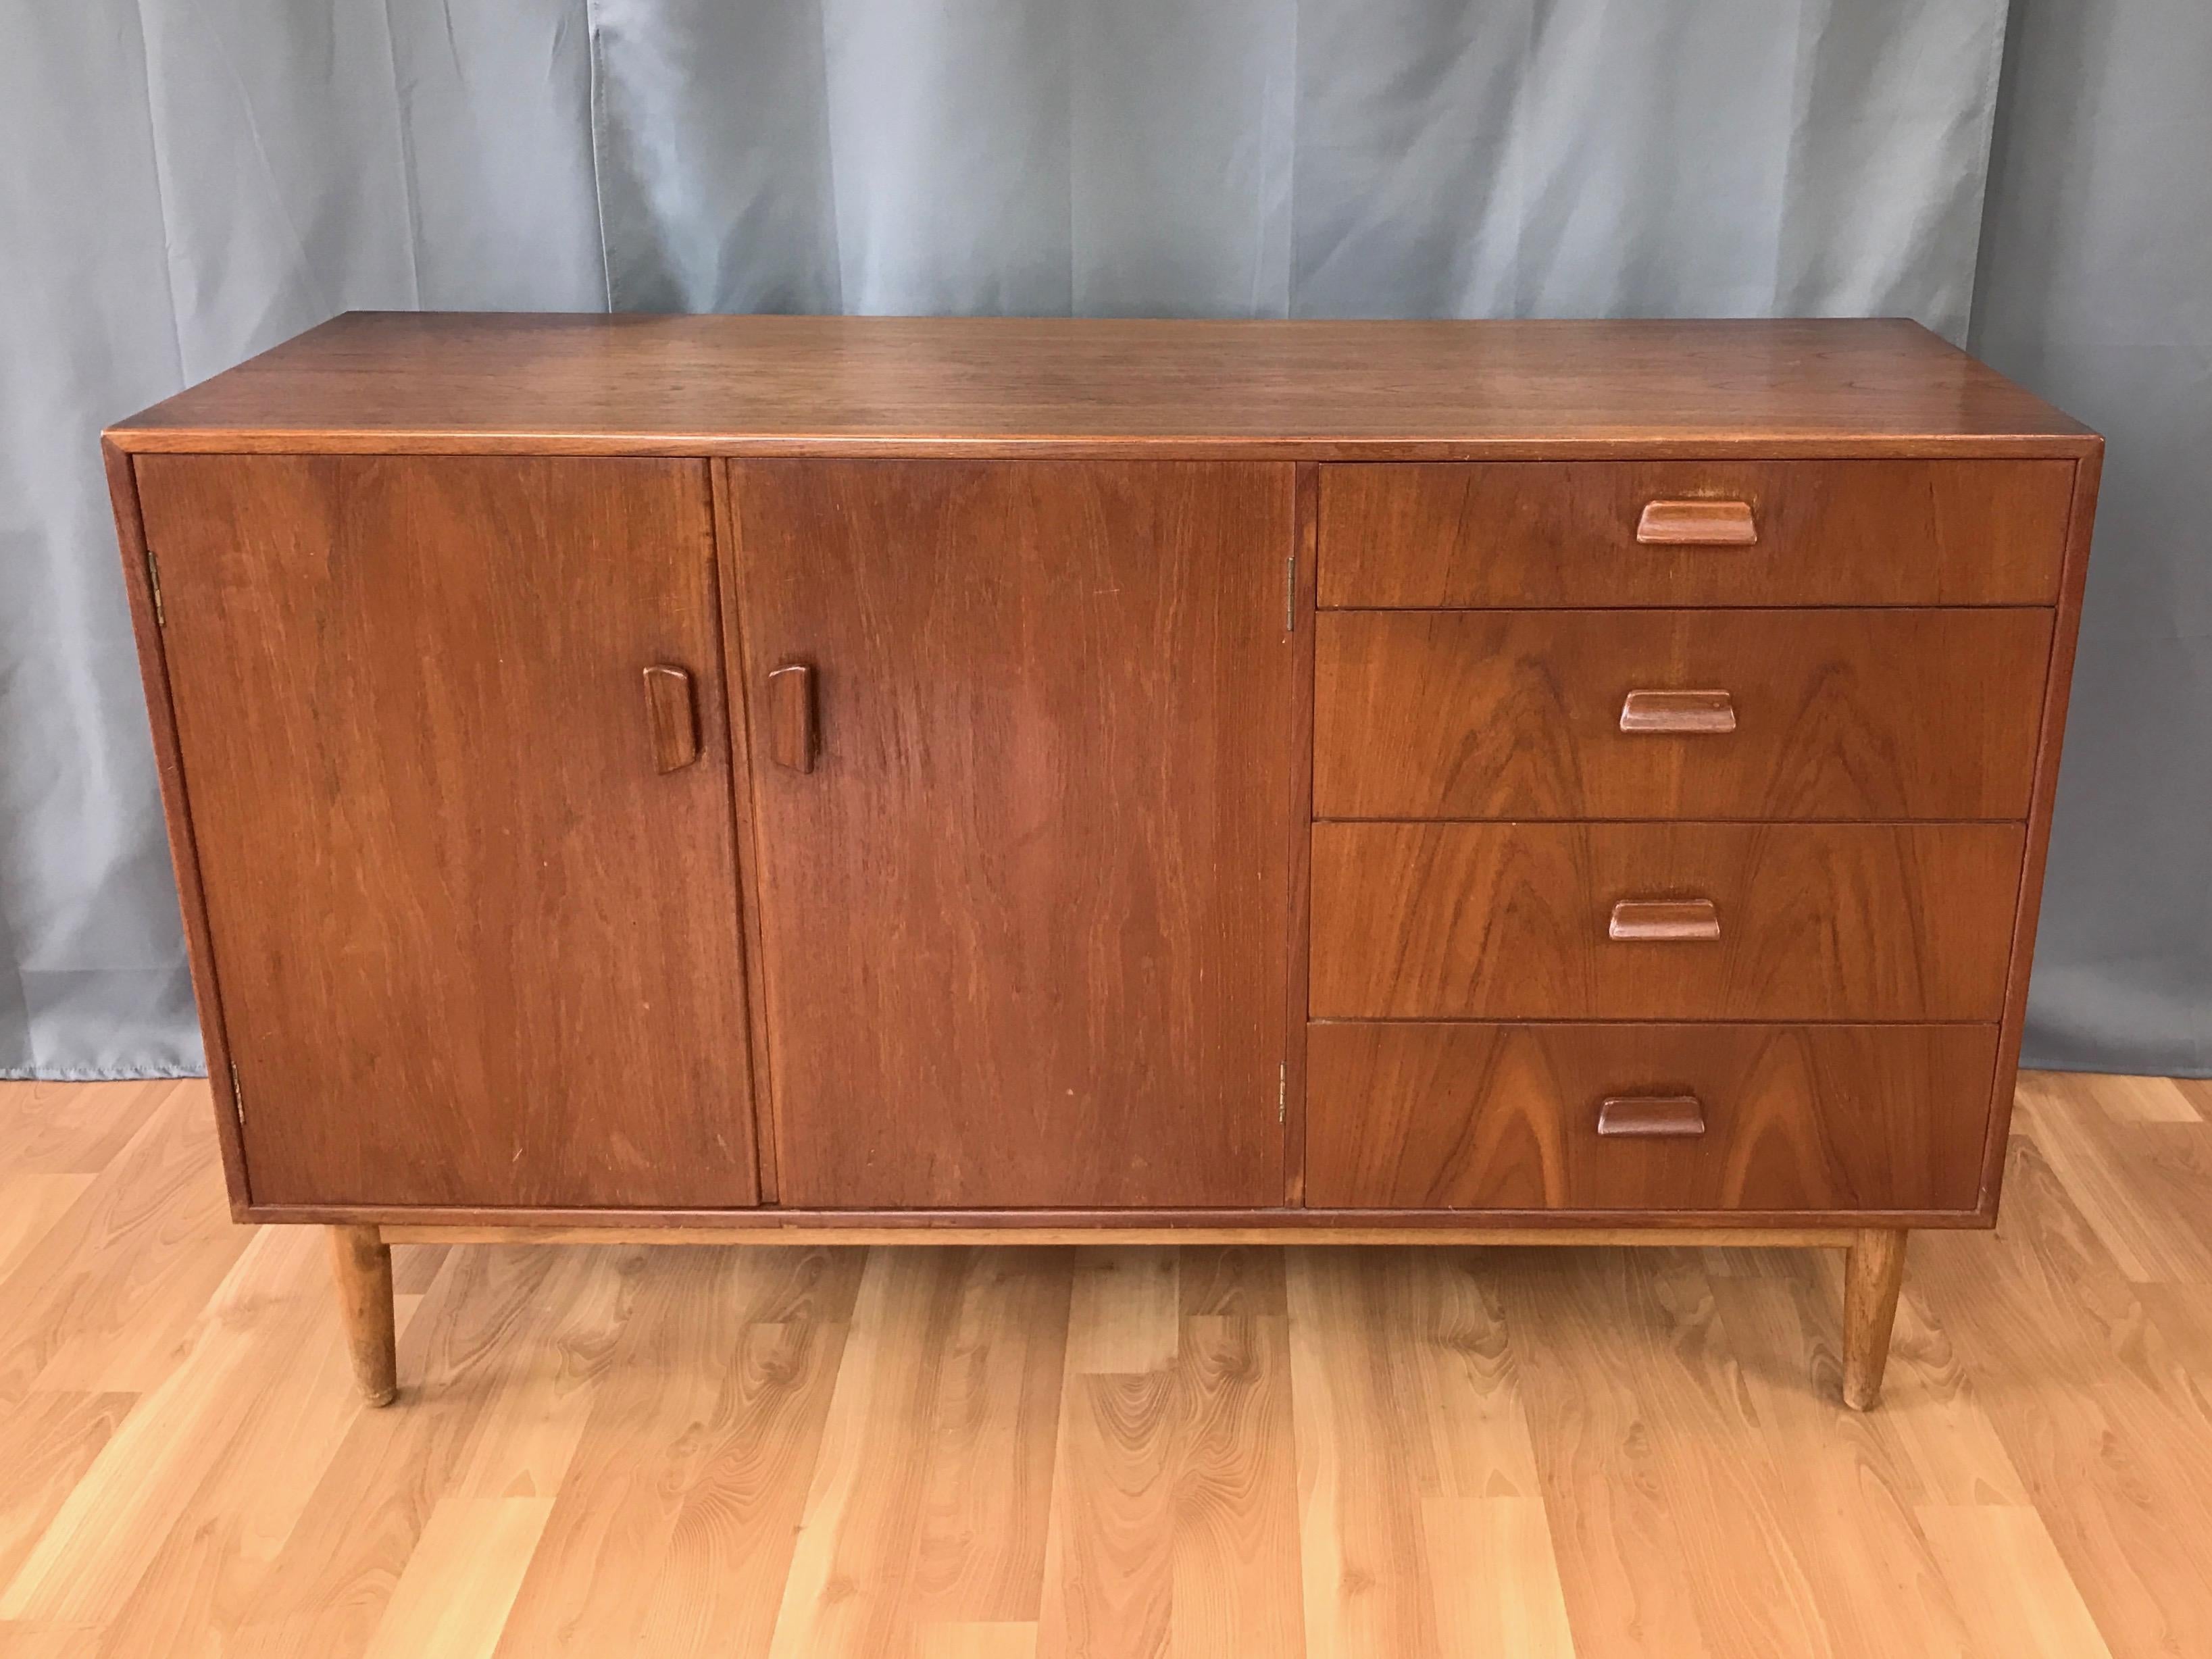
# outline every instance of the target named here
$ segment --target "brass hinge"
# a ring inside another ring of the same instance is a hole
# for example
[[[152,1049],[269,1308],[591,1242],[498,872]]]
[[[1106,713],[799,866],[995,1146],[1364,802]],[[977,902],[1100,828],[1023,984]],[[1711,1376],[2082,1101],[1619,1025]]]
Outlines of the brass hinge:
[[[1286,1121],[1287,1061],[1279,1064],[1278,1115],[1279,1124]]]
[[[153,611],[158,628],[165,626],[164,606],[156,558],[153,550],[149,545],[145,551],[145,563]]]
[[[1285,633],[1294,633],[1297,613],[1297,555],[1294,551],[1286,559]]]
[[[237,1066],[234,1060],[228,1066],[235,1117],[242,1128],[244,1124],[245,1112],[241,1086]]]

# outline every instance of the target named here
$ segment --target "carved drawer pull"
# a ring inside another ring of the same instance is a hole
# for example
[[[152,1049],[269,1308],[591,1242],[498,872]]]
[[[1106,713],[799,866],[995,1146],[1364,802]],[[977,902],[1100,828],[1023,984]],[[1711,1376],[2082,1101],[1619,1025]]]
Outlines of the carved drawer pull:
[[[1716,905],[1707,898],[1685,900],[1621,900],[1613,906],[1608,926],[1608,939],[1616,941],[1653,941],[1666,942],[1717,940],[1722,934]]]
[[[1692,1095],[1653,1096],[1607,1097],[1600,1103],[1596,1128],[1601,1137],[1692,1137],[1703,1135],[1706,1127],[1701,1102]]]
[[[1737,726],[1730,694],[1725,690],[1632,690],[1627,693],[1620,714],[1619,729],[1625,733],[1688,734],[1733,732]]]
[[[1656,500],[1644,505],[1635,533],[1638,544],[1668,545],[1744,546],[1757,544],[1758,536],[1751,503],[1740,501],[1693,500]]]

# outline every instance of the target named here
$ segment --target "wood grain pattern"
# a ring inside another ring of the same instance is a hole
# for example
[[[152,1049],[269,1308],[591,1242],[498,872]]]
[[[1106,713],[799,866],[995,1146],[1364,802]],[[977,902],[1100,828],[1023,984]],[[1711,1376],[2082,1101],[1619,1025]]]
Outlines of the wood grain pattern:
[[[108,1081],[32,1080],[0,1090],[0,1144],[7,1147],[10,1183],[37,1177],[70,1176],[88,1181],[112,1166],[118,1153],[146,1131],[148,1115],[177,1090],[176,1079],[155,1078]]]
[[[1999,1231],[1917,1238],[1881,1411],[1859,1418],[1841,1406],[1840,1258],[1803,1251],[1165,1250],[1069,1300],[1058,1415],[1047,1422],[981,1404],[1014,1397],[1002,1353],[1096,1252],[989,1252],[1017,1269],[959,1318],[912,1331],[858,1305],[869,1255],[838,1249],[396,1249],[404,1370],[422,1386],[401,1411],[362,1408],[312,1231],[228,1228],[204,1085],[0,1085],[0,1123],[50,1115],[64,1135],[0,1142],[0,1185],[56,1158],[86,1164],[88,1214],[149,1185],[149,1156],[169,1135],[186,1186],[121,1250],[68,1218],[0,1287],[0,1303],[36,1322],[52,1295],[188,1335],[137,1389],[96,1395],[38,1383],[0,1408],[0,1652],[264,1656],[482,1653],[498,1619],[501,1654],[761,1655],[774,1646],[795,1541],[848,1526],[844,1559],[866,1564],[848,1597],[881,1610],[871,1658],[1032,1641],[1038,1656],[1377,1652],[1398,1658],[1750,1652],[2185,1655],[2212,1621],[2212,1439],[2204,1413],[2212,1321],[2202,1284],[2130,1277],[2103,1243],[2190,1228],[2212,1207],[2212,1096],[2199,1085],[2031,1075]],[[934,1457],[1003,1468],[1050,1460],[1036,1620],[946,1617],[943,1563],[993,1554],[1037,1511],[808,1510],[833,1396],[863,1358],[885,1379],[933,1382],[925,1413],[891,1388],[841,1407],[884,1483]],[[1229,1610],[1228,1589],[1176,1578],[1178,1525],[1216,1537],[1231,1469],[1270,1521],[1237,1585],[1274,1605]],[[1218,1412],[1224,1343],[1204,1322],[1274,1322],[1285,1345],[1237,1371],[1239,1407]],[[890,1291],[963,1280],[981,1252],[918,1250]],[[235,1242],[224,1273],[198,1273],[198,1214]],[[2070,1182],[2093,1152],[2108,1168],[2088,1221]],[[2136,1245],[2137,1271],[2179,1272],[2189,1258]],[[982,1518],[972,1546],[945,1549],[952,1515]],[[2066,1175],[2040,1152],[2046,1134],[2075,1148]]]
[[[1289,1589],[1297,1580],[1300,1545],[1291,1413],[1292,1382],[1287,1316],[1273,1313],[1188,1314],[1182,1323],[1179,1369],[1182,1386],[1182,1460],[1175,1499],[1171,1567],[1174,1597],[1169,1632],[1171,1651],[1297,1654],[1303,1646],[1303,1609]]]
[[[368,1659],[418,1659],[424,1655],[490,1656],[541,1539],[553,1498],[504,1497],[488,1498],[450,1498],[435,1506],[398,1583],[368,1653]]]
[[[1081,1659],[1150,1659],[1173,1651],[1175,1499],[1181,1435],[1180,1390],[1173,1346],[1162,1364],[1125,1371],[1091,1372],[1071,1368],[1064,1389],[1037,1644],[1040,1654],[1081,1656]],[[1071,1323],[1072,1345],[1083,1328]]]
[[[1314,811],[1318,817],[1839,819],[2018,819],[2027,814],[2042,710],[2034,695],[2051,652],[2052,615],[2035,609],[1838,611],[1324,612],[1317,620]],[[1726,726],[1675,732],[1629,727],[1628,700],[1689,695],[1725,702]]]
[[[2004,1587],[2001,1594],[1972,1602],[1976,1640],[1983,1651],[2038,1659],[2106,1659],[2111,1652],[2044,1521],[2033,1509],[2021,1506],[1927,1506],[1914,1514],[1940,1571],[1954,1583]]]
[[[508,1659],[649,1650],[667,1656],[766,1652],[821,1448],[823,1425],[846,1349],[863,1262],[858,1253],[817,1250],[796,1253],[713,1252],[684,1272],[655,1271],[650,1256],[630,1266],[638,1287],[591,1393],[588,1418],[496,1650]]]
[[[2074,1204],[2120,1273],[2131,1283],[2212,1285],[2212,1218],[2196,1210],[2192,1194],[2205,1175],[2200,1117],[2132,1120],[2126,1115],[2136,1102],[2102,1079],[2049,1074],[2020,1085],[2014,1112],[2024,1131],[2065,1185]]]
[[[2055,1548],[2041,1554],[2040,1569],[2055,1555],[2114,1654],[2188,1653],[2212,1613],[2212,1563],[2197,1542],[2212,1533],[2212,1425],[2206,1379],[2212,1375],[2212,1332],[2203,1287],[2171,1281],[2138,1285],[2129,1280],[2042,1150],[2038,1130],[2016,1119],[2008,1158],[2006,1224],[1985,1251],[1962,1253],[1923,1241],[1914,1249],[1913,1283],[1951,1334],[1973,1382],[1991,1403],[1991,1425]],[[2166,1202],[2160,1194],[2138,1191],[2131,1200],[2148,1222]],[[2027,1578],[2038,1601],[2053,1600],[2054,1580],[2040,1570]],[[2092,1094],[2059,1109],[2103,1110]],[[2205,1188],[2192,1187],[2192,1206],[2205,1210]],[[2075,1133],[2094,1138],[2093,1126],[2076,1122]]]
[[[127,1604],[143,1583],[170,1576],[174,1539],[189,1532],[199,1493],[220,1487],[230,1512],[246,1511],[246,1533],[293,1525],[309,1496],[334,1432],[324,1406],[334,1395],[351,1406],[356,1397],[329,1316],[327,1287],[317,1268],[319,1241],[308,1232],[284,1232],[247,1237],[231,1273],[184,1322],[188,1338],[167,1356],[168,1370],[140,1398],[106,1443],[0,1595],[0,1620],[130,1624]],[[264,1471],[258,1482],[234,1483],[231,1467],[241,1439],[264,1430],[309,1437],[293,1468]]]
[[[719,695],[702,699],[702,763],[661,776],[640,730],[639,672],[651,664],[684,663],[702,678],[717,672],[713,551],[704,466],[653,461],[144,457],[137,468],[150,538],[162,551],[167,663],[228,1025],[247,1108],[246,1160],[253,1200],[750,1204],[755,1193],[728,768]]]
[[[1312,1029],[1309,1190],[1316,1205],[1468,1208],[1838,1210],[1971,1209],[1976,1195],[1987,1079],[1996,1058],[1990,1026],[1510,1025],[1319,1023]],[[1705,1127],[1697,1137],[1606,1138],[1598,1123],[1603,1097],[1632,1094],[1695,1096]]]
[[[0,1501],[0,1585],[13,1580],[27,1557],[54,1522],[64,1504],[85,1476],[137,1400],[134,1394],[104,1395],[46,1389],[9,1409],[5,1443],[9,1456],[9,1478]]]
[[[91,1176],[70,1174],[23,1173],[0,1185],[0,1279],[76,1205],[91,1182]]]
[[[1273,1204],[1285,1190],[1281,1116],[1293,646],[1283,629],[1283,574],[1292,538],[1291,468],[1183,465],[933,465],[809,461],[731,465],[747,660],[813,662],[823,742],[812,774],[757,768],[757,868],[782,1201],[798,1206]]]
[[[2078,453],[2095,441],[2080,425],[1916,325],[1901,320],[1420,322],[359,313],[341,317],[118,425],[112,435],[129,448],[672,453],[1047,454],[1109,449],[1213,458],[1743,450],[1770,453]]]
[[[1837,1324],[1841,1255],[1706,1259],[1703,1277],[1711,1294],[1710,1339],[1728,1352],[1747,1417],[1757,1421],[1765,1469],[1780,1473],[1782,1497],[1771,1512],[1826,1633],[1828,1651],[1841,1655],[1982,1654],[1974,1635],[1981,1623],[1960,1591],[1978,1581],[1949,1579],[1932,1563],[1930,1544],[1919,1523],[1919,1505],[1953,1503],[1996,1509],[2025,1502],[2009,1462],[1995,1444],[1986,1411],[1941,1328],[1921,1309],[1902,1309],[1893,1395],[1881,1412],[1865,1416],[1840,1411]]]
[[[616,1252],[448,1251],[400,1334],[400,1370],[416,1393],[402,1410],[370,1412],[357,1400],[325,1294],[317,1299],[314,1341],[293,1340],[326,1366],[345,1411],[307,1438],[319,1456],[296,1515],[245,1545],[234,1570],[245,1585],[216,1615],[231,1650],[259,1659],[303,1653],[356,1654],[366,1651],[392,1607],[396,1589],[444,1498],[471,1497],[538,1498],[560,1487],[578,1451],[577,1436],[634,1300],[635,1279]],[[230,1454],[243,1476],[255,1473],[258,1461]],[[395,1258],[395,1279],[406,1276],[407,1264]]]
[[[1501,1304],[1462,1256],[1296,1250],[1286,1256],[1307,1653],[1316,1655],[1570,1654],[1571,1650]]]
[[[1316,1018],[1485,1018],[1994,1020],[2000,1013],[2023,833],[2018,825],[1468,824],[1327,823],[1315,829],[1311,1010]],[[1722,920],[1723,938],[1701,944],[1615,942],[1606,937],[1611,908],[1620,898],[1674,893],[1711,897]]]
[[[1545,1507],[1552,1523],[1560,1591],[1577,1652],[1591,1655],[1802,1655],[1834,1650],[1804,1562],[1810,1548],[1851,1548],[1870,1528],[1862,1498],[1847,1535],[1794,1548],[1781,1522],[1799,1501],[1791,1472],[1779,1467],[1749,1405],[1733,1333],[1719,1322],[1710,1275],[1697,1260],[1671,1255],[1634,1260],[1547,1253],[1519,1267],[1504,1288],[1511,1354]],[[1804,1354],[1793,1354],[1792,1387],[1803,1397]]]
[[[1321,473],[1321,604],[1325,607],[2051,605],[2057,600],[2073,465],[2059,459],[1957,463],[1862,459],[1791,463],[1718,459],[1603,463],[1330,465]],[[1760,527],[1756,546],[1639,544],[1635,532],[1643,507],[1656,495],[1716,493],[1750,501]]]
[[[204,1161],[214,1131],[198,1117],[208,1103],[204,1085],[169,1084],[106,1095],[106,1108],[132,1132],[108,1152],[90,1137],[67,1160],[94,1177],[74,1203],[16,1255],[0,1288],[8,1317],[0,1322],[0,1419],[37,1391],[142,1395],[169,1374],[202,1310],[233,1269],[250,1236],[229,1222],[228,1206]],[[10,1168],[20,1144],[28,1158],[40,1143],[0,1137]],[[0,1097],[17,1097],[45,1085],[0,1084]]]

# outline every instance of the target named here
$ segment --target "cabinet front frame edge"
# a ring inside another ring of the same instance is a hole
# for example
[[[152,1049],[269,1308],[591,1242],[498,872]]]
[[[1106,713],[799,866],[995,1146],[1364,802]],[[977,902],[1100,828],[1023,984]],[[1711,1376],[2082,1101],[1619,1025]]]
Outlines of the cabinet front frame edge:
[[[965,1231],[994,1242],[1011,1242],[1024,1232],[1073,1235],[1079,1242],[1131,1243],[1133,1234],[1158,1235],[1192,1243],[1196,1234],[1231,1228],[1288,1244],[1307,1241],[1321,1231],[1350,1229],[1389,1240],[1414,1240],[1441,1230],[1518,1235],[1597,1231],[1649,1233],[1676,1242],[1701,1231],[1739,1238],[1782,1231],[1904,1229],[1982,1230],[1993,1223],[1973,1210],[1698,1211],[1310,1208],[1285,1207],[1110,1211],[1060,1208],[1000,1210],[631,1209],[535,1206],[254,1205],[243,1218],[260,1224],[373,1224],[386,1228],[561,1231],[615,1229],[659,1235],[697,1234],[738,1243],[755,1235],[871,1231],[925,1243]]]
[[[720,626],[738,868],[735,873],[750,1050],[750,1077],[758,1204],[772,1207],[779,1201],[781,1133],[763,981],[766,968],[762,945],[757,844],[757,800],[751,759],[750,678],[741,622],[738,566],[741,555],[732,481],[724,459],[702,458],[709,474]]]
[[[106,438],[128,453],[466,454],[689,459],[1056,459],[1334,462],[1769,459],[2084,459],[2100,451],[2102,440],[2093,434],[1862,433],[1841,435],[1777,433],[1770,429],[1661,437],[1629,431],[1602,436],[1491,435],[1462,438],[1402,435],[997,433],[970,435],[495,431],[297,428],[216,428],[129,426],[111,429]]]
[[[915,1229],[863,1225],[763,1227],[743,1232],[605,1226],[471,1225],[386,1224],[378,1230],[386,1244],[586,1244],[852,1247],[895,1246],[1083,1245],[1323,1244],[1454,1247],[1492,1246],[1847,1249],[1862,1228],[1840,1226],[1673,1229],[1584,1225],[1540,1230],[1462,1225],[1416,1229],[1334,1224],[1297,1231],[1225,1224],[1181,1229],[1133,1227],[1112,1231],[1047,1226]]]
[[[1297,465],[1293,475],[1292,580],[1290,625],[1284,640],[1291,654],[1291,787],[1287,809],[1289,837],[1285,1017],[1282,1136],[1285,1203],[1295,1207],[1304,1204],[1306,1180],[1306,1110],[1313,764],[1316,708],[1315,665],[1319,493],[1319,466],[1310,462]]]

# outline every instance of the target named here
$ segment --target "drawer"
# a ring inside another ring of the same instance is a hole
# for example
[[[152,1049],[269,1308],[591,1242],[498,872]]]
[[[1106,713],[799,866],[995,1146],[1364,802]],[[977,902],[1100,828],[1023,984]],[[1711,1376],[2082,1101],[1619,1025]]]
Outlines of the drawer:
[[[1316,817],[1741,818],[2024,818],[2027,814],[2053,614],[2045,610],[1830,610],[1791,611],[1328,611],[1317,618],[1314,810]]]
[[[2052,605],[2056,600],[2074,474],[2070,460],[1931,460],[1535,462],[1328,465],[1320,469],[1318,603],[1330,608],[1868,605]],[[1673,502],[1735,503],[1749,510],[1745,518],[1668,512]]]
[[[1310,1028],[1307,1199],[1321,1206],[1654,1211],[1970,1210],[1976,1203],[1997,1041],[1994,1026],[1371,1024],[1320,1023]]]
[[[1995,1020],[2000,1016],[2026,830],[2016,824],[1441,823],[1324,823],[1313,827],[1310,1009],[1314,1018],[1952,1021]]]

